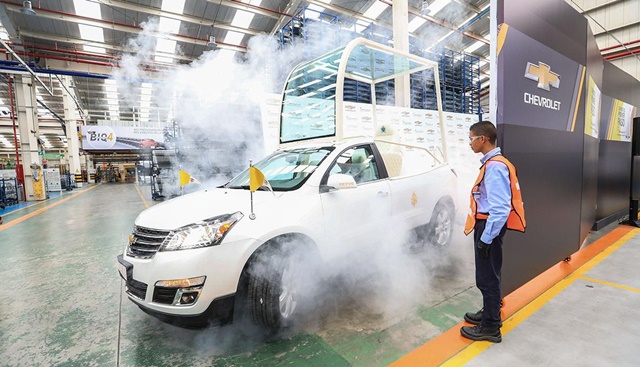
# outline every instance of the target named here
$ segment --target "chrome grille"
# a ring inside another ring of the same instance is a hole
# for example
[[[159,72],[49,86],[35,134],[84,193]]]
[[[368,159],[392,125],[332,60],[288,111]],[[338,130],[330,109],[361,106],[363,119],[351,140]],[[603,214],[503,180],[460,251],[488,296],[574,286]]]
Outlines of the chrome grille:
[[[146,228],[145,227],[135,226],[133,233],[133,241],[130,241],[127,247],[127,255],[132,257],[144,259],[152,258],[159,249],[165,238],[169,235],[170,231],[164,231]]]

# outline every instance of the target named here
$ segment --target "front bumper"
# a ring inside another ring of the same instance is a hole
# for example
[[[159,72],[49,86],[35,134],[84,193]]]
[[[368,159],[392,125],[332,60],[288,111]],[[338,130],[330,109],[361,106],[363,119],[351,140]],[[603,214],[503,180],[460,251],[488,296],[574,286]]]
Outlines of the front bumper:
[[[210,319],[219,324],[224,323],[233,313],[233,302],[243,268],[250,254],[250,248],[256,243],[252,240],[245,240],[221,245],[189,250],[158,252],[150,259],[141,259],[122,255],[118,256],[120,274],[126,282],[125,290],[128,297],[145,312],[173,324],[180,324],[179,318],[187,322],[185,326],[202,323],[203,319]],[[206,277],[203,285],[198,289],[199,295],[194,303],[183,305],[172,305],[176,289],[171,290],[164,287],[155,287],[157,281],[202,277]]]
[[[221,326],[232,322],[235,308],[235,294],[233,294],[213,300],[207,309],[202,314],[186,316],[176,316],[172,314],[168,314],[150,309],[138,303],[136,300],[132,299],[142,311],[164,322],[180,327],[192,329],[193,328],[200,328],[208,326]]]

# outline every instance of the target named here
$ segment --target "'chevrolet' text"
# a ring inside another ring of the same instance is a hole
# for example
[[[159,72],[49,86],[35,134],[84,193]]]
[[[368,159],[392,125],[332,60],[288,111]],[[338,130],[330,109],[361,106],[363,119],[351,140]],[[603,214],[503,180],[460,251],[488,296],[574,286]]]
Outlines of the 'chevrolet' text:
[[[525,103],[550,109],[555,110],[560,110],[561,101],[557,101],[537,95],[525,92],[524,95],[524,101]]]

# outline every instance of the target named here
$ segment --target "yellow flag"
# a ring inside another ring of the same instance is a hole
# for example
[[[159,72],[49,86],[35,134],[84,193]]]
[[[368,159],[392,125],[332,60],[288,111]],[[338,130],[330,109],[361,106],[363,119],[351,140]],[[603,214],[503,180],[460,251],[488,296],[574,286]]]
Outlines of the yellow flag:
[[[260,188],[260,187],[265,186],[271,191],[273,191],[269,183],[266,179],[264,175],[259,169],[252,165],[249,172],[250,180],[250,192],[254,192]]]
[[[191,176],[186,172],[182,170],[180,170],[179,173],[179,179],[180,187],[182,187],[190,183],[191,181]]]

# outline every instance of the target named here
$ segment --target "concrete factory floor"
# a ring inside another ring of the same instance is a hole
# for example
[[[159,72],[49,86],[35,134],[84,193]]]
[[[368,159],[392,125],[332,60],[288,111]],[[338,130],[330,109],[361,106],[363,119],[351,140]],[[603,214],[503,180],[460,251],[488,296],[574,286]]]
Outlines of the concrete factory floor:
[[[151,203],[149,188],[130,184],[104,184],[86,186],[39,203],[1,210],[5,225],[0,226],[1,285],[0,310],[0,366],[323,366],[429,366],[442,364],[456,366],[639,366],[640,356],[635,349],[640,341],[640,319],[635,317],[640,298],[640,240],[638,229],[613,225],[589,236],[590,245],[572,256],[571,262],[559,264],[506,298],[502,343],[471,342],[459,336],[463,313],[479,309],[481,297],[474,284],[473,255],[469,241],[458,228],[452,245],[446,249],[428,249],[423,255],[413,256],[398,269],[381,269],[372,263],[371,273],[356,277],[340,275],[331,280],[331,291],[319,298],[317,314],[293,333],[267,340],[245,335],[237,325],[199,330],[186,330],[165,324],[142,312],[124,295],[122,282],[116,267],[116,256],[122,253],[136,216]],[[414,275],[421,281],[418,285],[406,286]],[[393,276],[408,270],[411,276]]]

